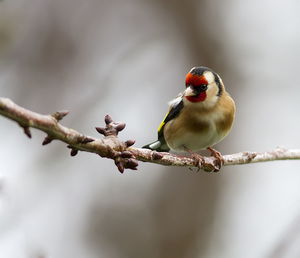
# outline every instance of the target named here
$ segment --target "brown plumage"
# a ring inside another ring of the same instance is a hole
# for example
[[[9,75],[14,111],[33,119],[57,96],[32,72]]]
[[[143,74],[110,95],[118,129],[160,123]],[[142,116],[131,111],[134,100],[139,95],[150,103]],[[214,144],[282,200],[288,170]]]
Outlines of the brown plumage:
[[[158,130],[158,141],[147,145],[144,147],[159,151],[166,151],[170,150],[179,151],[198,151],[213,146],[224,138],[231,130],[235,114],[235,104],[233,100],[226,91],[223,83],[218,74],[206,67],[195,67],[186,75],[186,90],[170,103],[170,108],[168,113]]]

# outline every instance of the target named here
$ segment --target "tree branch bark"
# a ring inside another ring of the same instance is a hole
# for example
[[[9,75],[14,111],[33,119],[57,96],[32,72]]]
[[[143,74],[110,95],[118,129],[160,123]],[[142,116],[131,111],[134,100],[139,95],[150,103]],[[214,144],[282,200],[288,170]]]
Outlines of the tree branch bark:
[[[64,111],[56,112],[51,115],[44,115],[31,111],[19,106],[7,98],[0,98],[0,114],[18,123],[23,128],[26,135],[31,139],[31,133],[29,128],[35,128],[45,132],[47,135],[42,144],[44,145],[48,144],[53,140],[59,140],[65,142],[71,150],[71,155],[74,156],[80,151],[84,151],[94,153],[107,158],[113,159],[121,174],[127,168],[136,170],[138,165],[137,160],[147,162],[168,166],[173,166],[196,167],[209,172],[218,170],[218,160],[214,157],[204,157],[204,163],[198,164],[193,158],[180,156],[175,154],[158,152],[146,149],[132,147],[134,140],[130,140],[123,142],[117,137],[118,133],[125,128],[125,123],[116,123],[107,115],[105,118],[106,128],[98,127],[95,129],[100,133],[104,135],[104,138],[100,139],[84,135],[70,128],[63,126],[59,122],[68,112]],[[224,160],[224,166],[233,165],[238,165],[252,163],[281,160],[285,160],[300,159],[300,149],[290,150],[279,148],[266,152],[242,152],[223,156]]]

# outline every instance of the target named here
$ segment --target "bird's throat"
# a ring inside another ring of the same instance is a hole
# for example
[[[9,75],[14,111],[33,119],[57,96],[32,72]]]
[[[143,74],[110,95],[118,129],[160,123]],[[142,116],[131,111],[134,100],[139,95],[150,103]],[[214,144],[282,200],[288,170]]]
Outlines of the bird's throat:
[[[198,95],[194,96],[186,96],[186,99],[191,102],[201,102],[205,100],[207,95],[206,96],[206,92],[200,92]]]

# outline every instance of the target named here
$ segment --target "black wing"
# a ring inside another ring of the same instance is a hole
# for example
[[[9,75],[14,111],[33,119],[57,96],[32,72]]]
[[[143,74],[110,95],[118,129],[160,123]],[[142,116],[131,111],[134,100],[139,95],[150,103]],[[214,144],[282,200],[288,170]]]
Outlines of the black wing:
[[[163,129],[166,123],[173,119],[177,117],[181,111],[184,105],[182,98],[178,103],[171,105],[169,112],[166,115],[164,119],[161,123],[158,128],[158,138],[164,137],[163,136]]]

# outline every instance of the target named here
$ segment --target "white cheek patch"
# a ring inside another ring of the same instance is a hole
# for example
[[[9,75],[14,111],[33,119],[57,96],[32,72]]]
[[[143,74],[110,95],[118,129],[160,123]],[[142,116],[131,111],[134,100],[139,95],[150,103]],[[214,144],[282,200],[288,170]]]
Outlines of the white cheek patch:
[[[214,82],[213,84],[212,82],[209,86],[207,91],[208,95],[212,97],[212,96],[216,96],[218,92],[218,87],[216,83]]]
[[[218,91],[218,87],[216,83],[214,82],[210,84],[207,91],[207,99],[205,101],[206,107],[210,108],[214,106],[217,102],[219,98],[217,95]]]
[[[208,83],[209,84],[215,81],[215,78],[213,73],[209,71],[204,72],[203,74],[206,79]]]

